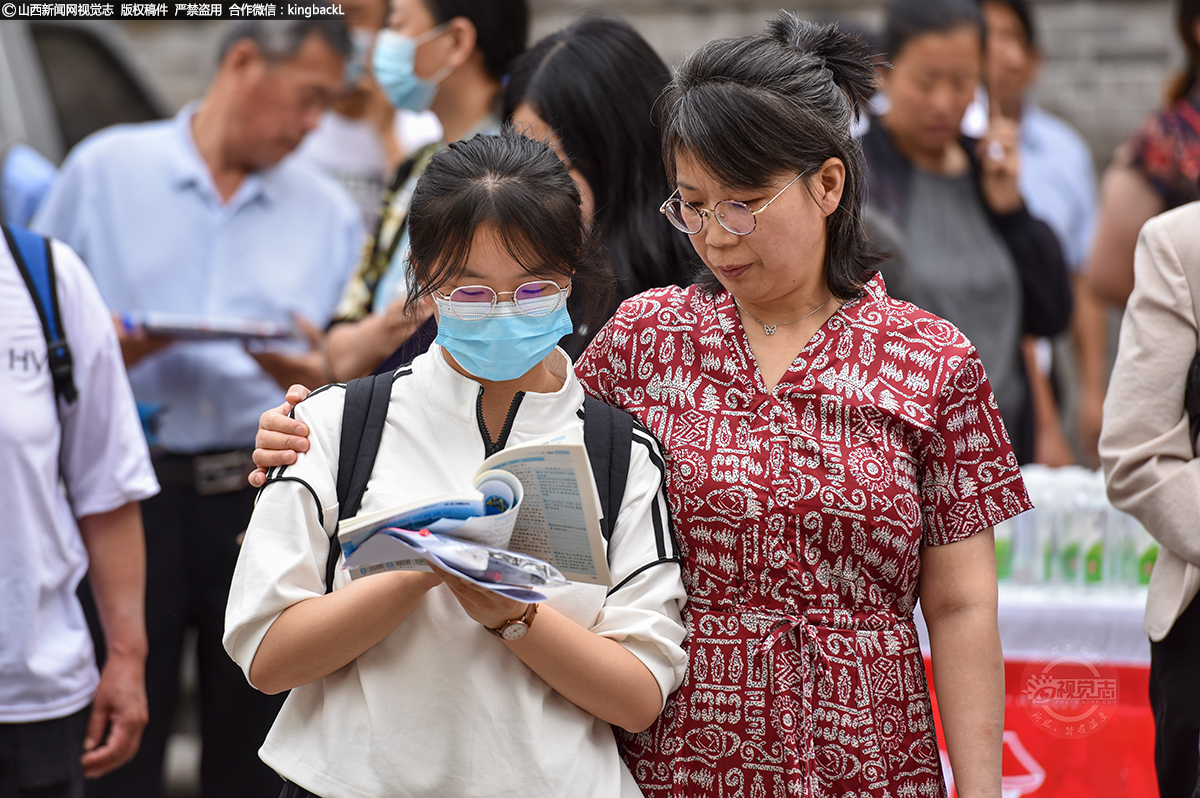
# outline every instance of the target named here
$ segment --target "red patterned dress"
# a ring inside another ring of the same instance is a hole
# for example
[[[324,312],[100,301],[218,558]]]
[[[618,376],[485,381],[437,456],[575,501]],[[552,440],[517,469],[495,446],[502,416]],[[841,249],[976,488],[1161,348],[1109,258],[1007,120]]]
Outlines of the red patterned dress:
[[[728,292],[707,296],[695,288],[654,289],[626,301],[584,354],[576,370],[590,392],[631,412],[659,437],[667,454],[667,487],[689,600],[685,613],[690,643],[689,673],[652,728],[622,740],[626,760],[647,796],[900,798],[944,795],[944,785],[913,614],[923,547],[960,540],[1031,507],[980,361],[968,340],[952,324],[888,296],[878,275],[824,324],[773,390],[766,390]]]

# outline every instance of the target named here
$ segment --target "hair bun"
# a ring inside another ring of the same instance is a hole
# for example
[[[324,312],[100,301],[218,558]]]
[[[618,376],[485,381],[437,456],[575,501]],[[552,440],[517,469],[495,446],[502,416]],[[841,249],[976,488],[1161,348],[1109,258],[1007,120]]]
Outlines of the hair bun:
[[[777,17],[767,23],[766,34],[777,41],[803,54],[809,54],[821,58],[831,73],[834,82],[845,92],[856,109],[865,108],[867,103],[877,90],[877,74],[872,63],[872,53],[869,43],[858,35],[841,30],[836,24],[823,25],[803,20],[788,11],[780,11]]]

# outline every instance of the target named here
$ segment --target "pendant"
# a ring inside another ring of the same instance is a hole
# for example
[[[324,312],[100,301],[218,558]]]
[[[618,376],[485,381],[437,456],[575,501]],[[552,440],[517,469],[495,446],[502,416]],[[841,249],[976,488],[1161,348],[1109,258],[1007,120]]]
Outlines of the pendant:
[[[774,334],[778,325],[773,325],[769,326],[764,324],[764,331],[767,336],[770,336]]]

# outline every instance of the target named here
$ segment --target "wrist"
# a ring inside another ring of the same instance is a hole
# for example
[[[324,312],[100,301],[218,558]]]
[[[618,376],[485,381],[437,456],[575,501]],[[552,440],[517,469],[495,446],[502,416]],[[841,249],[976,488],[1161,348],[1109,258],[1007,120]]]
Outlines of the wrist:
[[[506,642],[514,642],[523,638],[531,628],[537,615],[539,606],[536,602],[529,605],[518,615],[509,618],[494,626],[483,624],[488,631]]]
[[[148,655],[148,642],[144,636],[139,639],[111,640],[106,640],[106,663],[119,662],[125,664],[135,664],[143,668]]]

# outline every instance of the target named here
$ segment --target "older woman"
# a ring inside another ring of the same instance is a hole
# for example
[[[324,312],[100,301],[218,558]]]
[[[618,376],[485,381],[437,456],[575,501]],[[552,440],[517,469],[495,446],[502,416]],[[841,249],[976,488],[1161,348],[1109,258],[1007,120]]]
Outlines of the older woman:
[[[650,290],[626,301],[587,349],[576,370],[588,391],[627,410],[658,435],[665,448],[668,498],[682,553],[690,653],[689,673],[653,728],[624,738],[626,760],[644,793],[651,795],[940,795],[944,785],[913,611],[919,595],[928,626],[942,720],[959,795],[999,796],[1004,674],[996,621],[996,584],[992,525],[1030,507],[1016,462],[975,348],[952,324],[888,296],[861,227],[863,164],[850,130],[856,104],[873,92],[873,70],[859,41],[782,13],[762,35],[712,42],[685,59],[662,100],[667,173],[677,188],[661,209],[687,235],[710,274],[700,285]],[[303,448],[304,427],[277,410],[264,414],[260,446]],[[259,464],[291,463],[296,453],[259,451]]]

